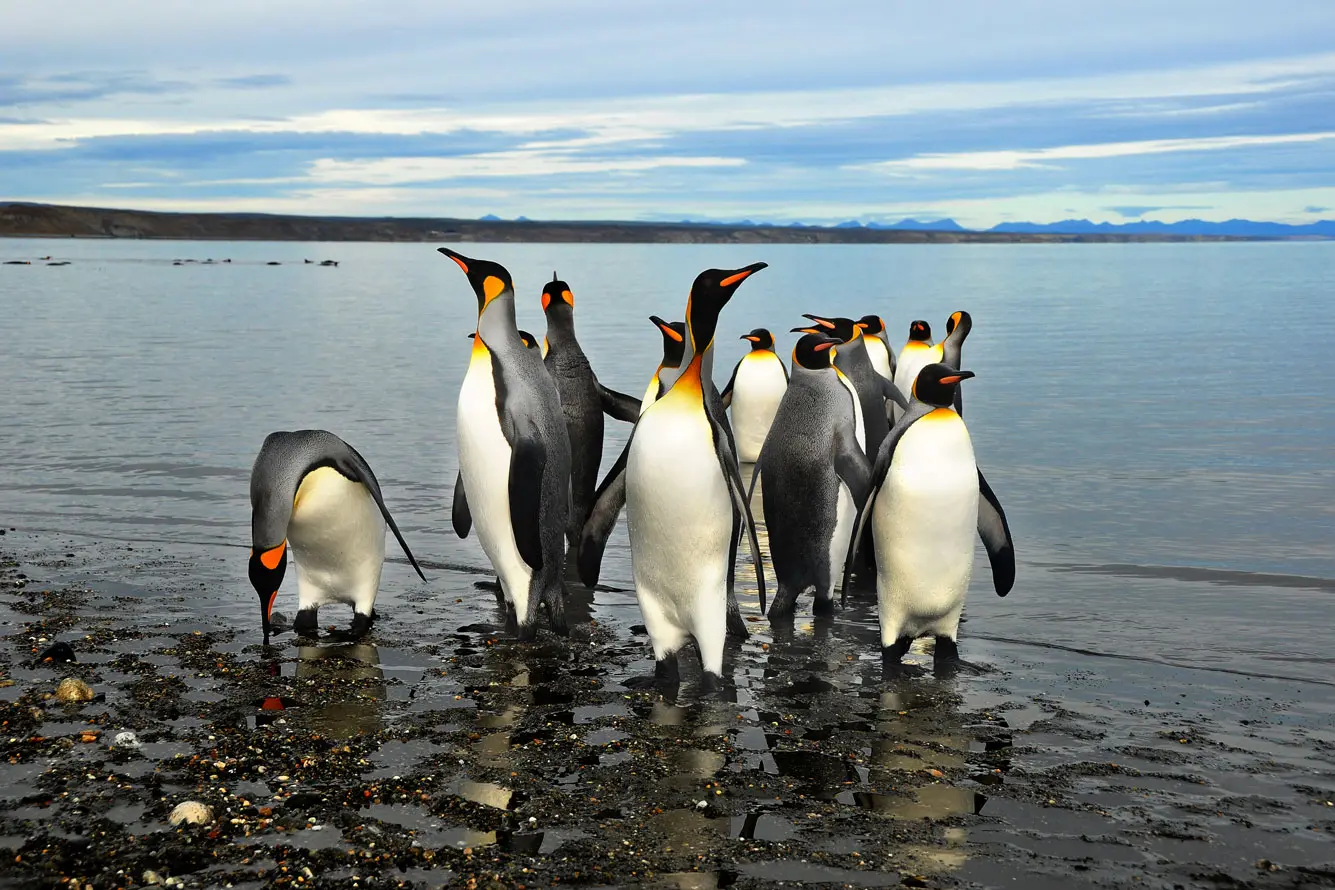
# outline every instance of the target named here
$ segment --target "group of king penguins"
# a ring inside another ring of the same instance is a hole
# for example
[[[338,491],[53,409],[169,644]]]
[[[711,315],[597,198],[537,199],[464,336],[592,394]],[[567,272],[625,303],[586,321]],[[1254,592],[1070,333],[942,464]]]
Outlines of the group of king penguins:
[[[607,540],[624,510],[630,540],[634,586],[655,659],[654,675],[634,679],[628,686],[673,686],[679,682],[677,653],[691,639],[700,653],[704,691],[721,683],[726,640],[749,635],[734,590],[736,556],[742,534],[748,537],[762,611],[772,620],[791,619],[799,598],[811,592],[816,615],[832,614],[837,583],[845,598],[853,576],[875,579],[884,671],[895,675],[915,638],[933,636],[936,670],[959,668],[957,629],[972,573],[975,535],[985,544],[997,594],[1007,595],[1015,577],[1014,546],[1003,509],[978,467],[962,413],[962,346],[973,324],[966,311],[951,314],[943,341],[934,344],[929,323],[915,320],[898,354],[888,344],[882,319],[806,316],[788,370],[764,327],[742,336],[752,344],[721,393],[713,382],[714,341],[720,315],[741,285],[767,264],[701,272],[693,281],[681,323],[649,316],[662,335],[663,357],[639,401],[600,384],[576,338],[571,287],[554,275],[541,294],[548,329],[543,342],[516,327],[514,282],[506,267],[439,247],[462,270],[477,299],[477,324],[457,407],[458,474],[453,491],[451,525],[462,539],[473,529],[496,575],[508,627],[521,641],[533,639],[543,610],[554,633],[568,634],[564,610],[567,546],[584,585],[596,585]],[[370,465],[353,447],[326,430],[274,432],[265,439],[251,473],[252,545],[248,575],[260,599],[266,645],[271,632],[273,603],[293,552],[299,599],[293,630],[316,636],[320,605],[347,602],[354,610],[349,636],[362,637],[372,625],[388,526],[422,580],[426,579],[389,513]],[[633,424],[629,440],[599,485],[605,416]],[[757,484],[778,589],[767,609],[764,571],[751,504]],[[742,464],[754,464],[750,490],[743,486]]]

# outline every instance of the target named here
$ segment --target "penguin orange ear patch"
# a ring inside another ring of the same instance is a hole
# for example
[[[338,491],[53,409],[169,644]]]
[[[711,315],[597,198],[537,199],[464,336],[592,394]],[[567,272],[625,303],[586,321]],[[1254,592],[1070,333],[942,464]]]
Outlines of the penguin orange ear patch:
[[[562,300],[573,308],[574,304],[574,297],[570,290],[566,290],[561,293]]]
[[[548,310],[551,300],[551,296],[548,292],[544,291],[541,298],[541,304],[544,311]]]
[[[260,555],[260,562],[266,568],[273,570],[277,568],[283,556],[286,546],[286,541],[284,541],[277,546],[265,552]]]
[[[483,282],[483,291],[485,299],[489,301],[498,296],[506,290],[506,285],[501,279],[495,276],[487,276]]]

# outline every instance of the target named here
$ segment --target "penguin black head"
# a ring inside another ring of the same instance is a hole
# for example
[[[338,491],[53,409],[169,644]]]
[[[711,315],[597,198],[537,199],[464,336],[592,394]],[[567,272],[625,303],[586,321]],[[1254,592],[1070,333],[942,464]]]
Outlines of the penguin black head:
[[[956,370],[943,363],[932,363],[921,369],[913,385],[913,396],[919,400],[935,407],[950,408],[954,403],[956,386],[963,380],[975,377],[974,371]]]
[[[684,322],[668,322],[656,316],[650,315],[650,319],[660,331],[663,339],[663,365],[669,367],[679,367],[684,354],[684,345],[686,329]]]
[[[749,333],[741,336],[740,338],[751,342],[751,351],[772,351],[775,344],[772,334],[766,328],[756,328]]]
[[[808,333],[795,344],[793,355],[794,363],[806,369],[813,370],[822,370],[831,366],[835,346],[840,342],[838,339],[822,333]]]
[[[544,312],[549,314],[552,309],[564,306],[573,311],[574,306],[574,298],[568,284],[557,277],[554,271],[553,280],[544,286],[541,299]]]
[[[267,646],[270,634],[272,607],[284,577],[287,563],[287,548],[285,540],[276,546],[265,550],[252,549],[248,569],[249,579],[260,600],[264,641]]]
[[[972,327],[971,317],[969,313],[961,310],[951,314],[946,323],[946,332],[948,337],[955,334],[956,328],[960,329],[957,339],[961,341],[966,338]]]
[[[741,283],[755,273],[767,267],[767,263],[759,262],[738,269],[730,270],[710,269],[700,273],[693,283],[688,299],[686,315],[687,331],[691,337],[694,354],[700,355],[712,344],[719,314],[729,301]]]
[[[931,331],[930,324],[924,320],[916,320],[910,323],[908,339],[911,341],[916,341],[923,342],[931,339]]]
[[[886,329],[882,318],[876,315],[869,315],[863,317],[856,322],[864,331],[866,335],[879,335]]]
[[[448,248],[440,247],[438,251],[455,262],[464,271],[477,296],[479,315],[495,299],[507,293],[513,295],[513,278],[505,267],[497,263],[485,260],[468,258]]]
[[[809,330],[819,330],[846,343],[861,335],[861,329],[853,319],[840,317],[824,317],[811,314],[804,314],[803,317],[810,319],[816,324],[809,326]]]

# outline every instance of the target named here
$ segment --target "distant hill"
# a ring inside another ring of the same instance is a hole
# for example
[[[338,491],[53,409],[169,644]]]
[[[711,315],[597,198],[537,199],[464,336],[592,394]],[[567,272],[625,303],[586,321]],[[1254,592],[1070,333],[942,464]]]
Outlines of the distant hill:
[[[1335,234],[1335,222],[1301,227],[1254,223],[1248,225],[1274,227],[1260,230],[1230,229],[1198,233],[1182,228],[1185,224],[1136,223],[1117,226],[1076,221],[1023,228],[1028,224],[1008,223],[988,231],[968,231],[950,219],[863,224],[853,220],[834,226],[756,223],[746,220],[731,223],[502,220],[490,215],[481,219],[311,216],[246,213],[174,213],[51,205],[20,202],[0,202],[0,237],[15,236],[228,240],[470,242],[743,243],[1000,243],[1019,242],[1064,243],[1124,241],[1236,240],[1260,237],[1329,237]],[[1233,223],[1200,223],[1204,226],[1228,227]]]
[[[1301,225],[1234,219],[1221,222],[1213,222],[1193,219],[1170,223],[1151,221],[1140,221],[1116,224],[1110,223],[1094,223],[1085,219],[1070,219],[1046,224],[1019,222],[999,224],[986,231],[1013,233],[1077,233],[1189,235],[1228,236],[1238,238],[1256,238],[1335,237],[1335,220],[1327,220]]]

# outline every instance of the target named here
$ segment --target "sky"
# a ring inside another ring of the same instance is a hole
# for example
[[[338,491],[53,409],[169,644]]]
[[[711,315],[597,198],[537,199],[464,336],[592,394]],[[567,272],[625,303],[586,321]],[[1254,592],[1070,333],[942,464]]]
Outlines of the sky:
[[[951,218],[978,229],[1006,221],[1256,219],[1300,223],[1335,217],[1335,2],[1320,0],[1125,0],[1097,5],[1058,0],[674,0],[375,0],[96,0],[0,0],[0,199],[168,210],[216,210],[347,215],[632,220],[754,220],[817,223]]]

